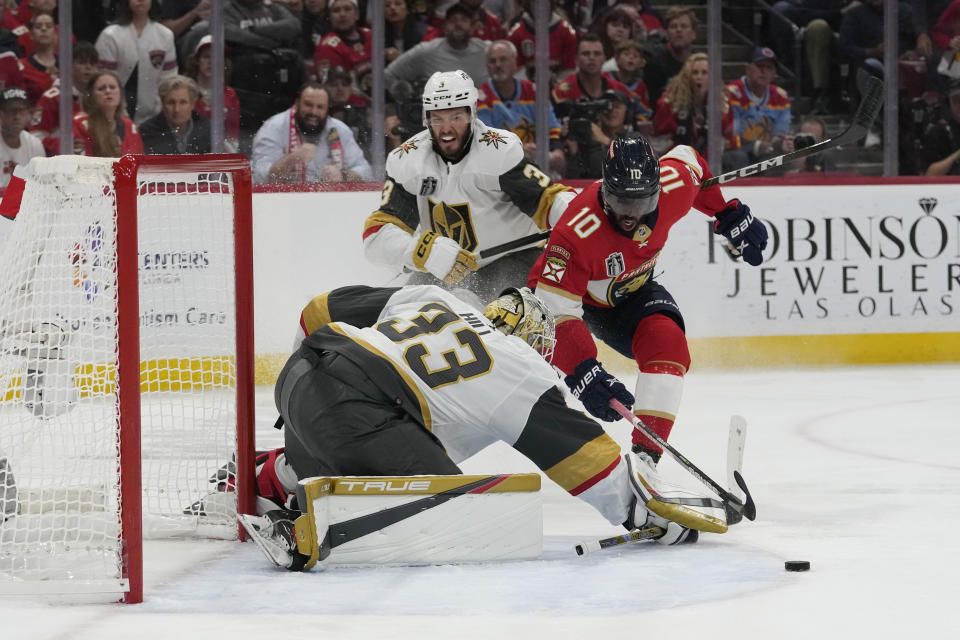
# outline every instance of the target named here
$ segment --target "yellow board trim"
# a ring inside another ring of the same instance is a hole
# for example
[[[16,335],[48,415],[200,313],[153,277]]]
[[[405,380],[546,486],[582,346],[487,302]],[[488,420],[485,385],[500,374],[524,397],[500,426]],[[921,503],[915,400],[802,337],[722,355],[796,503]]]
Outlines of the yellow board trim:
[[[764,367],[787,368],[802,366],[901,364],[960,362],[960,332],[940,333],[851,334],[825,335],[764,336],[689,339],[691,370]],[[622,356],[598,340],[598,358],[608,370],[636,372],[636,364],[633,360]]]

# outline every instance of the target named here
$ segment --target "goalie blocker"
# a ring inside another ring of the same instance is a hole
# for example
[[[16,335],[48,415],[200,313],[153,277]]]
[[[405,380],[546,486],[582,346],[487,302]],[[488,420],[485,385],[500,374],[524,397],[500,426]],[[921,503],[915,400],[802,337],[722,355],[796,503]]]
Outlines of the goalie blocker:
[[[540,556],[542,548],[542,503],[540,493],[540,476],[536,474],[506,474],[502,475],[478,475],[379,477],[324,477],[304,479],[298,485],[298,501],[306,513],[278,510],[263,516],[241,516],[241,522],[267,557],[278,566],[298,570],[333,564],[424,564],[536,559]]]

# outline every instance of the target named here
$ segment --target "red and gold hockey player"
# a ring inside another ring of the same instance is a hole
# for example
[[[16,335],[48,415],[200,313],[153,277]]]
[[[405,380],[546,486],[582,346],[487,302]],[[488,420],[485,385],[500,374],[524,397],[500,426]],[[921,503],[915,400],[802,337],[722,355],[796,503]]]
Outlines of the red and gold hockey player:
[[[568,386],[592,415],[607,421],[619,420],[619,414],[608,405],[613,398],[633,407],[634,414],[666,440],[679,410],[684,375],[691,364],[681,311],[667,289],[653,279],[654,267],[673,225],[693,208],[715,217],[715,232],[727,238],[750,265],[760,265],[767,238],[766,228],[740,200],[725,200],[718,185],[701,190],[701,182],[712,176],[704,159],[689,146],[677,146],[658,161],[645,138],[613,140],[603,166],[603,179],[584,189],[569,205],[553,229],[548,246],[531,271],[529,284],[557,316],[556,347],[553,363],[565,373]],[[591,332],[619,353],[635,360],[639,368],[634,399],[619,381],[604,370],[596,359],[597,351]],[[637,430],[633,432],[634,450],[653,467],[659,460],[661,449]]]

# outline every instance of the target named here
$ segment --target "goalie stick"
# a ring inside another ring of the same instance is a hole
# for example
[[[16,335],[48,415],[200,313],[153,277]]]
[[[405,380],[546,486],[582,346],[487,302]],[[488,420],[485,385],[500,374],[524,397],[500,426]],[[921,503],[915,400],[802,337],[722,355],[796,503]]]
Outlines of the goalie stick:
[[[693,476],[712,490],[723,500],[728,524],[737,524],[744,517],[751,521],[756,519],[756,508],[751,495],[739,470],[735,468],[730,474],[745,496],[742,500],[724,488],[697,467],[659,435],[645,424],[621,403],[615,399],[610,399],[610,406],[661,447]],[[741,432],[745,437],[745,429]]]

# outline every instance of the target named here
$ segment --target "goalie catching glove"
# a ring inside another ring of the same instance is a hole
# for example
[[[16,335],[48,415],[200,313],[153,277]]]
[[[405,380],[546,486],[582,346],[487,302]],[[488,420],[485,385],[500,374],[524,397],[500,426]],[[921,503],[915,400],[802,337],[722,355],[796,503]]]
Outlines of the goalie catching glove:
[[[621,416],[615,409],[610,406],[610,400],[616,399],[629,409],[635,402],[634,397],[619,380],[604,370],[601,363],[593,358],[587,358],[576,366],[573,373],[563,379],[575,397],[579,399],[590,414],[601,420],[612,422],[619,420]]]
[[[418,270],[428,272],[449,285],[457,284],[470,273],[479,269],[479,264],[475,254],[464,249],[456,241],[440,235],[433,231],[426,231],[416,240],[412,255],[413,266]]]
[[[726,208],[715,214],[715,233],[724,236],[729,242],[728,253],[735,257],[740,256],[750,265],[757,266],[763,262],[762,250],[767,246],[768,233],[763,223],[752,215],[748,206],[735,199],[727,203]]]

